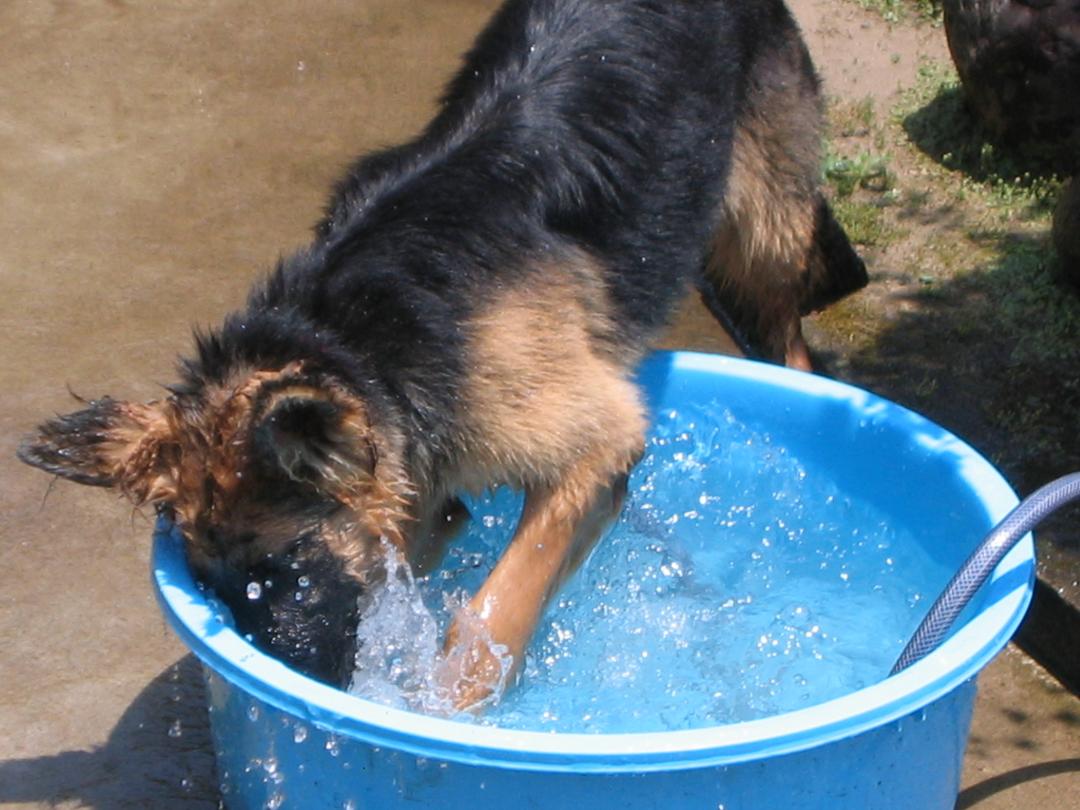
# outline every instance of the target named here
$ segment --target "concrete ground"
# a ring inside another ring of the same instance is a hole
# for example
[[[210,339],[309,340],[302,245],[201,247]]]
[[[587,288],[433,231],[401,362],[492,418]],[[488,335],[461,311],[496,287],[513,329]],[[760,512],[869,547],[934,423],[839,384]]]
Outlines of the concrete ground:
[[[103,492],[56,482],[14,461],[16,442],[43,416],[72,407],[69,393],[152,399],[170,379],[174,356],[187,348],[191,326],[211,324],[242,301],[250,281],[288,250],[304,241],[333,178],[352,155],[415,133],[430,113],[440,86],[495,3],[491,0],[180,0],[148,4],[111,0],[7,0],[0,8],[0,318],[6,345],[0,364],[0,800],[3,807],[215,807],[217,801],[197,668],[159,616],[148,582],[149,518]],[[1080,704],[1011,648],[984,672],[959,808],[1080,807]],[[668,344],[715,350],[729,348],[724,337],[699,309],[690,307]],[[794,3],[818,58],[826,46],[813,35],[830,6],[821,0]],[[830,16],[829,28],[853,26],[848,36],[859,36],[858,19]]]

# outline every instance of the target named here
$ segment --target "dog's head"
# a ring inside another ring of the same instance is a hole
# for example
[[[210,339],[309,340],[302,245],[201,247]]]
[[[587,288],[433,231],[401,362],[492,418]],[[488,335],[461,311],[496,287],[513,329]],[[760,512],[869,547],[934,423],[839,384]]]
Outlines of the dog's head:
[[[373,427],[366,403],[332,378],[305,370],[302,364],[294,363],[273,371],[251,371],[233,375],[228,383],[208,384],[150,403],[122,402],[107,398],[85,403],[84,409],[47,421],[18,451],[23,461],[76,482],[116,489],[137,504],[153,504],[171,515],[185,537],[188,558],[198,578],[211,587],[232,612],[239,632],[250,635],[258,645],[312,676],[339,685],[346,681],[352,662],[358,599],[382,572],[383,543],[401,543],[409,490],[400,469],[400,443],[385,429]]]

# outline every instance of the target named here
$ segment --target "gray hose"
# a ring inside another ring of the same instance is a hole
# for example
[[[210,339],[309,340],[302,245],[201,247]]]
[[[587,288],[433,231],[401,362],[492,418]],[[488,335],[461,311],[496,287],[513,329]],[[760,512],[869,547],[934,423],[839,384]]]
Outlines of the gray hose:
[[[890,675],[895,675],[933,651],[940,644],[958,616],[1009,550],[1024,536],[1048,516],[1070,501],[1080,497],[1080,473],[1072,473],[1043,486],[1025,499],[1006,516],[985,538],[956,574],[935,602],[892,668]]]

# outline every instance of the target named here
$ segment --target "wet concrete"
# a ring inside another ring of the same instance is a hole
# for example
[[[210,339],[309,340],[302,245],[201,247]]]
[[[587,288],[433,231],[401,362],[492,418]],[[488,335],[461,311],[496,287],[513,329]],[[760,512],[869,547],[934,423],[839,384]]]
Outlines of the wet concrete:
[[[13,460],[17,439],[44,415],[72,407],[66,386],[82,395],[151,398],[171,379],[174,356],[186,348],[191,326],[212,323],[241,302],[249,283],[283,252],[304,242],[332,180],[353,154],[406,137],[427,119],[444,80],[495,3],[491,0],[215,0],[142,4],[111,0],[10,0],[0,6],[0,319],[5,340],[0,379],[0,805],[14,807],[215,807],[213,770],[196,667],[159,616],[148,585],[149,519],[106,493],[48,479]],[[986,810],[1035,801],[1052,808],[1077,788],[1076,702],[1060,692],[1045,704],[1045,686],[1024,663],[1005,659],[994,665],[975,718],[980,747],[970,755],[966,783],[987,786],[970,806]],[[723,351],[731,346],[699,306],[690,304],[668,344]],[[1016,716],[1037,689],[1041,707],[1015,744]]]

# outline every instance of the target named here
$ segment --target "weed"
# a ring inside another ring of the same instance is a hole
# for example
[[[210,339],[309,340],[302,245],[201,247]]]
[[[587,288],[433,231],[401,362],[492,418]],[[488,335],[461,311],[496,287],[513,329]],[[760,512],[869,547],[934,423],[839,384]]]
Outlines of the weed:
[[[826,158],[824,169],[826,179],[830,181],[840,197],[848,197],[859,188],[884,194],[895,187],[895,178],[888,168],[888,158],[863,151],[853,157],[844,157],[831,152]]]
[[[920,382],[916,384],[914,391],[914,395],[920,399],[927,399],[933,396],[938,389],[939,383],[937,377],[931,374],[927,374],[922,377]]]
[[[912,21],[927,22],[937,25],[941,25],[942,15],[941,0],[854,0],[860,7],[876,13],[889,23],[912,22]]]
[[[877,118],[874,98],[869,95],[860,100],[851,102],[835,99],[830,99],[828,111],[829,129],[832,136],[838,138],[845,138],[868,135],[877,123]]]
[[[841,301],[814,316],[817,324],[834,339],[845,343],[849,350],[868,351],[877,336],[879,325],[871,304],[858,295]]]
[[[877,248],[884,247],[890,240],[894,233],[886,221],[883,207],[879,204],[847,198],[842,198],[834,201],[833,207],[835,215],[844,228],[850,240],[857,245]]]

